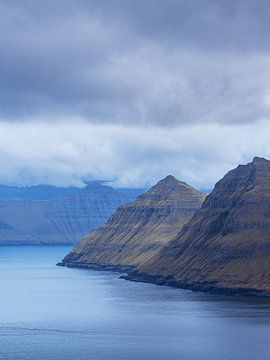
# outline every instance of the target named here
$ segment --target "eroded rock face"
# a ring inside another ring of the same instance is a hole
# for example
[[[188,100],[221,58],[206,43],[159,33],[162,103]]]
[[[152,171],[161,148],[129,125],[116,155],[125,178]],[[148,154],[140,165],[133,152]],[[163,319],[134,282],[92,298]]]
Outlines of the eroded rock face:
[[[231,171],[221,180],[216,185],[212,193],[208,196],[200,209],[191,220],[173,240],[153,258],[141,265],[137,274],[134,278],[147,278],[151,281],[202,290],[218,291],[243,294],[270,294],[270,161],[260,158],[254,158],[253,162],[246,165],[241,165]]]
[[[172,176],[168,176],[134,201],[120,207],[116,211],[106,224],[91,233],[84,238],[62,262],[71,266],[85,266],[89,264],[97,266],[127,266],[134,267],[149,259],[159,251],[159,249],[177,234],[184,224],[188,222],[195,212],[201,205],[206,196],[185,183],[178,180]]]
[[[93,182],[86,187],[69,196],[46,200],[14,200],[0,201],[0,244],[73,244],[90,231],[100,226],[108,219],[118,206],[132,200],[136,197],[136,191],[119,191],[98,182]]]

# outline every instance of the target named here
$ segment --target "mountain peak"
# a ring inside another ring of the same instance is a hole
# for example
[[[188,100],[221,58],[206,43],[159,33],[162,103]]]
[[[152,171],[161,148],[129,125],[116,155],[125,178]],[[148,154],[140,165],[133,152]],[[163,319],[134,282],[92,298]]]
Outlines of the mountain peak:
[[[258,293],[266,292],[270,297],[270,272],[269,268],[270,258],[270,161],[263,158],[255,157],[252,163],[239,166],[228,173],[220,180],[204,202],[201,209],[196,212],[192,218],[170,243],[152,258],[144,263],[140,269],[141,273],[157,276],[160,282],[163,275],[165,284],[168,278],[174,278],[177,284],[196,289],[237,293]]]
[[[172,175],[169,175],[159,181],[156,185],[162,185],[167,184],[172,185],[177,184],[175,185],[180,185],[185,187],[192,188],[192,186],[183,181],[180,180],[176,178],[176,177]]]
[[[174,176],[170,174],[163,179],[164,180],[168,180],[169,181],[173,180],[174,181],[178,181],[178,179]]]
[[[263,164],[269,164],[270,166],[270,161],[262,157],[256,157],[258,156],[254,157],[252,163],[256,164],[254,165]]]
[[[161,246],[165,244],[176,236],[181,228],[187,223],[195,212],[200,208],[203,201],[204,201],[205,195],[178,180],[174,176],[169,175],[143,194],[139,196],[136,200],[120,207],[117,210],[107,223],[85,237],[80,243],[63,261],[63,263],[75,262],[86,263],[106,264],[110,266],[135,266],[157,253]]]
[[[178,183],[181,181],[179,180],[175,177],[173,175],[169,175],[159,181],[157,184],[161,184],[168,183],[172,184],[173,183]]]
[[[178,179],[172,175],[168,175],[151,188],[148,193],[157,192],[162,192],[166,198],[167,195],[168,197],[168,191],[169,193],[169,197],[171,196],[173,197],[178,194],[182,193],[197,194],[204,195],[190,185],[185,182]]]
[[[137,202],[142,202],[149,205],[157,206],[158,203],[164,205],[166,204],[172,206],[174,203],[174,206],[177,202],[179,206],[187,206],[184,204],[190,203],[195,203],[204,201],[205,195],[186,183],[179,180],[172,175],[168,175],[168,176],[164,178],[146,192],[138,197]]]

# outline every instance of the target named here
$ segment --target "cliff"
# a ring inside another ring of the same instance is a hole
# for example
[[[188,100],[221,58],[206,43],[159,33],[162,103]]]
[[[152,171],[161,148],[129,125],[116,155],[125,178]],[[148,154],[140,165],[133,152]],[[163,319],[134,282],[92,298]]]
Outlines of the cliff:
[[[77,242],[79,239],[90,231],[102,225],[108,219],[118,206],[134,199],[137,194],[137,190],[131,189],[117,190],[98,182],[90,182],[84,189],[78,189],[72,188],[67,190],[61,189],[50,188],[48,193],[47,187],[36,187],[25,189],[7,189],[2,187],[3,192],[2,197],[13,198],[14,196],[24,198],[40,197],[43,198],[49,197],[49,199],[43,200],[0,200],[0,244],[68,244]]]
[[[160,249],[165,244],[178,233],[180,228],[187,223],[194,213],[201,205],[206,196],[187,184],[178,180],[172,176],[168,176],[145,193],[141,195],[134,201],[120,207],[116,211],[106,224],[86,236],[63,260],[63,264],[70,266],[97,267],[111,266],[115,269],[119,267],[133,267],[138,265],[155,255]]]
[[[217,183],[213,191],[206,199],[201,208],[190,221],[171,242],[152,258],[140,266],[137,271],[130,275],[130,279],[148,281],[192,289],[235,294],[262,295],[270,295],[270,161],[260,158],[254,158],[253,162],[246,165],[241,165],[224,176],[222,180]]]

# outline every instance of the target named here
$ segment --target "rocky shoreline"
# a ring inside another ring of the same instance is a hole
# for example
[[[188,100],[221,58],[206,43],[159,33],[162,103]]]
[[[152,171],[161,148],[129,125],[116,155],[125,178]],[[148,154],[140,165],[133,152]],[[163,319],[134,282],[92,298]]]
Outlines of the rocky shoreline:
[[[77,268],[102,271],[108,271],[124,273],[134,270],[134,268],[130,266],[113,265],[109,265],[94,263],[87,263],[69,262],[60,262],[55,265],[58,266],[73,268]]]
[[[171,176],[165,178],[134,202],[122,207],[114,214],[109,222],[86,237],[62,260],[67,266],[118,271],[124,273],[121,277],[128,280],[152,283],[211,293],[242,296],[270,297],[270,291],[270,180],[270,161],[256,156],[251,163],[241,165],[230,171],[218,183],[196,211],[193,205],[201,201],[203,196],[194,189]],[[180,220],[191,203],[194,212],[189,221],[185,218],[184,224]],[[176,206],[175,198],[177,199],[179,207]]]
[[[171,276],[165,277],[161,275],[155,275],[155,276],[144,273],[134,271],[124,275],[120,276],[121,279],[137,282],[151,283],[162,286],[167,286],[189,290],[196,292],[204,292],[212,294],[221,295],[235,296],[256,297],[270,297],[270,292],[249,288],[223,288],[218,286],[213,282],[181,282],[176,280]]]
[[[55,265],[59,266],[73,268],[79,268],[88,270],[107,271],[123,273],[119,278],[121,279],[135,282],[150,283],[160,286],[167,286],[186,290],[190,290],[196,292],[202,292],[217,295],[237,296],[250,297],[270,297],[270,292],[263,291],[258,289],[246,288],[223,288],[218,286],[213,282],[192,282],[194,283],[181,282],[174,279],[173,276],[169,276],[165,277],[161,275],[151,275],[137,271],[131,266],[111,265],[92,263],[76,263],[70,262],[66,263],[60,262]]]

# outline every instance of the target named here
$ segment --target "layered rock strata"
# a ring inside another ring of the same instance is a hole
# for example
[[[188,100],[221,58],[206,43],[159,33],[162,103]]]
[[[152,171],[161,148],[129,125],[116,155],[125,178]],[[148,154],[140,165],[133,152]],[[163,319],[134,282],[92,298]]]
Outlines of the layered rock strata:
[[[213,191],[206,199],[201,208],[175,238],[156,255],[139,266],[136,272],[129,275],[129,279],[147,281],[192,289],[234,294],[253,295],[270,295],[270,161],[256,157],[252,162],[246,165],[241,165],[227,174],[216,185]]]
[[[205,197],[205,195],[196,190],[187,184],[178,180],[172,176],[168,176],[145,193],[141,195],[134,201],[128,204],[119,207],[106,224],[91,233],[82,239],[78,245],[64,258],[62,264],[69,266],[84,267],[115,269],[123,269],[135,267],[145,262],[153,257],[168,241],[174,237],[200,207]]]

